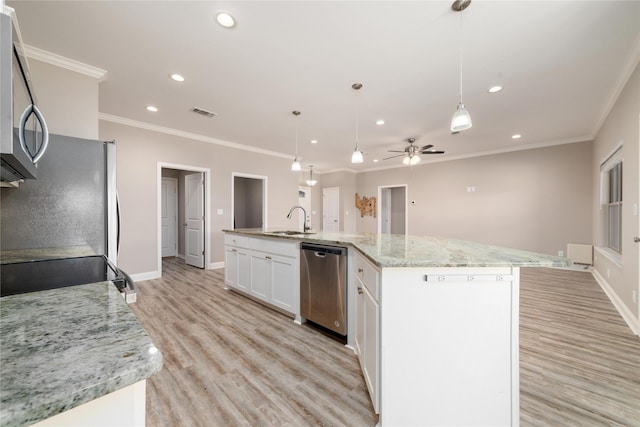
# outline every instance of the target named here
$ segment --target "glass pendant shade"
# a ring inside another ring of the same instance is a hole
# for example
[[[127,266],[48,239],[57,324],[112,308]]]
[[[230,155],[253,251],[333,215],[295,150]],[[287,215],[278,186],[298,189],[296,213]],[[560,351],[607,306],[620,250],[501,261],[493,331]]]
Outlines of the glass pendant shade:
[[[403,159],[403,163],[406,165],[414,165],[420,162],[420,157],[416,155],[411,155],[413,156],[407,156]]]
[[[313,177],[313,167],[311,164],[309,174],[309,178],[310,179],[306,180],[306,184],[310,186],[315,186],[317,182],[317,180],[314,180]]]
[[[294,161],[291,166],[291,170],[294,171],[299,171],[301,170],[301,166],[300,162],[297,160],[297,156],[294,160]]]
[[[356,149],[352,154],[351,163],[355,163],[354,164],[363,162],[363,154],[360,150]]]
[[[463,103],[461,101],[457,107],[456,111],[453,115],[451,122],[451,132],[458,132],[466,130],[472,127],[472,123],[471,118]]]

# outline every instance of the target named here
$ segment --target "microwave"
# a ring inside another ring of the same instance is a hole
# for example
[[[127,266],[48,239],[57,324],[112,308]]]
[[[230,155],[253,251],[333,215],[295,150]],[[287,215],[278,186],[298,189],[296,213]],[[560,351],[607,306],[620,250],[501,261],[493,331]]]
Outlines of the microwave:
[[[33,82],[30,77],[30,72],[14,9],[5,6],[0,12],[0,161],[1,165],[0,182],[13,182],[28,179],[35,179],[37,175],[37,163],[46,150],[48,142],[48,131],[46,123],[37,105]]]

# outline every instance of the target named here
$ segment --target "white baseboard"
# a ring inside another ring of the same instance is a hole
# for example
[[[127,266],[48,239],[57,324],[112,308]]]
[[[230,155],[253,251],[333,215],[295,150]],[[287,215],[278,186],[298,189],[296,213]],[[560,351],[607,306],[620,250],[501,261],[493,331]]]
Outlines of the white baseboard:
[[[635,335],[640,335],[640,319],[635,318],[633,314],[621,300],[602,275],[594,268],[591,273],[605,293],[609,298],[624,320]]]
[[[150,272],[140,273],[130,275],[134,282],[138,282],[143,281],[156,279],[161,277],[161,273],[158,271],[154,271]]]
[[[215,262],[209,264],[209,269],[223,269],[225,264],[224,262]]]

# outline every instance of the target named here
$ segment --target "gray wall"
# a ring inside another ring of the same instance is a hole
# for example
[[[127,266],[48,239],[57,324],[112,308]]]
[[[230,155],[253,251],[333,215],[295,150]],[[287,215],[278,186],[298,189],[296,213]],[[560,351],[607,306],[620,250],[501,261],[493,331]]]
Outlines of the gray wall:
[[[602,228],[607,210],[600,207],[600,165],[621,142],[623,146],[623,194],[622,217],[622,254],[617,257],[608,257],[606,251],[596,250],[595,261],[596,278],[609,289],[618,308],[635,329],[636,333],[640,332],[640,274],[639,270],[640,244],[633,242],[633,236],[640,236],[640,220],[638,216],[638,207],[640,195],[640,149],[640,69],[637,64],[635,69],[596,137],[594,144],[594,153],[591,169],[592,188],[591,209],[593,219],[592,228],[596,247],[603,247],[607,245]],[[636,301],[632,300],[635,291]]]
[[[408,234],[450,237],[557,255],[559,250],[566,250],[566,243],[590,243],[592,239],[591,221],[592,217],[591,207],[592,187],[591,178],[592,146],[590,142],[578,143],[454,161],[447,161],[357,174],[357,192],[362,195],[375,195],[379,186],[407,184],[408,200],[417,202],[408,206]],[[357,216],[357,232],[377,232],[377,218]],[[467,187],[476,187],[476,192],[467,192]]]

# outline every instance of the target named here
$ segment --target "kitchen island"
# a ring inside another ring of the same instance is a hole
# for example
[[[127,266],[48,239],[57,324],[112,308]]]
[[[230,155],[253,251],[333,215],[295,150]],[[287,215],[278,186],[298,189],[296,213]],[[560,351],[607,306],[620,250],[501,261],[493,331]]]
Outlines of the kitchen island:
[[[564,258],[452,239],[419,236],[331,233],[306,234],[279,230],[251,230],[225,230],[225,253],[236,254],[243,252],[270,257],[269,246],[279,247],[286,241],[289,246],[309,242],[348,247],[347,342],[357,354],[380,426],[475,426],[479,425],[518,426],[519,420],[519,267],[566,267],[572,262]],[[247,256],[248,265],[234,271],[245,271],[244,283],[251,289],[251,257]],[[299,318],[294,300],[292,314]],[[289,275],[294,279],[299,276],[299,270]]]
[[[112,282],[106,281],[43,291],[8,296],[0,298],[0,422],[1,426],[50,425],[132,425],[144,425],[145,413],[145,380],[162,368],[162,356]]]

